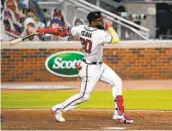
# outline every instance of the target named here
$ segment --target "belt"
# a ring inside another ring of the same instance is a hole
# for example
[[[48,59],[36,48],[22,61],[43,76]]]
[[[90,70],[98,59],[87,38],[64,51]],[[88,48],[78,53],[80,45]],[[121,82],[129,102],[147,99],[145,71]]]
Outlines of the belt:
[[[94,64],[92,65],[102,64],[104,62],[95,62],[87,63],[85,59],[83,59],[83,63],[84,62],[87,64]]]

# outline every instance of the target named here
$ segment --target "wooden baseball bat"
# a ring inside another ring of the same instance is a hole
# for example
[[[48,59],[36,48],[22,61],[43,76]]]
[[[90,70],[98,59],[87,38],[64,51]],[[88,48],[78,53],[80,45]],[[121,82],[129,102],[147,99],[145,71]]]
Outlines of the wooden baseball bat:
[[[18,38],[14,40],[8,42],[10,43],[7,43],[11,46],[12,46],[24,41],[25,40],[35,35],[38,35],[35,33],[30,35],[29,35],[23,38]]]

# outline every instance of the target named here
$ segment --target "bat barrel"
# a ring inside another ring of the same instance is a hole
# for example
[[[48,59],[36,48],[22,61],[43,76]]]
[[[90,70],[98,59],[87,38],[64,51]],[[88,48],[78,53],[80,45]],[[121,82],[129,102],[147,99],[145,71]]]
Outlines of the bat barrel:
[[[10,40],[8,44],[11,46],[19,43],[35,35],[38,35],[36,33],[34,34],[32,34],[23,38],[19,38],[11,41]]]
[[[22,41],[22,38],[19,38],[12,41],[9,41],[9,45],[11,46],[16,44]]]

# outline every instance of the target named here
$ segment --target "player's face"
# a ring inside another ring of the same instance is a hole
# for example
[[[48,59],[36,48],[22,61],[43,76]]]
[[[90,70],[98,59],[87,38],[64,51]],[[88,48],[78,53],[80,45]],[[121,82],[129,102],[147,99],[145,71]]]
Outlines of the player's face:
[[[104,24],[103,19],[99,19],[92,21],[92,25],[97,28],[100,29],[104,29]]]

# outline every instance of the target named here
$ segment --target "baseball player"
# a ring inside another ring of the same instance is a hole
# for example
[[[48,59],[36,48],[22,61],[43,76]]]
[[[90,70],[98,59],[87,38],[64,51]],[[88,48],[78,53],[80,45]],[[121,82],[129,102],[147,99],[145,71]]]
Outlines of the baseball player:
[[[63,112],[70,110],[74,108],[78,105],[88,100],[90,97],[92,93],[95,88],[96,84],[99,80],[109,84],[112,86],[112,91],[114,99],[115,105],[114,116],[111,118],[117,121],[130,124],[134,122],[133,120],[126,115],[124,111],[122,91],[122,81],[120,77],[107,65],[103,62],[103,47],[105,43],[111,44],[109,43],[115,44],[119,42],[119,39],[117,34],[114,30],[110,23],[106,23],[104,28],[104,24],[103,20],[105,17],[101,15],[101,12],[97,11],[94,12],[90,12],[87,16],[87,20],[89,21],[89,25],[81,25],[73,27],[70,27],[67,29],[52,28],[46,29],[38,29],[37,32],[38,35],[42,35],[46,33],[48,33],[63,36],[61,37],[70,36],[76,36],[80,37],[81,42],[84,52],[84,56],[83,60],[80,65],[76,65],[76,67],[79,71],[79,75],[81,79],[81,86],[80,93],[77,94],[71,97],[65,101],[52,107],[51,109],[55,117],[58,122],[65,122],[65,120],[62,115]],[[108,32],[105,31],[105,27],[106,28]]]

